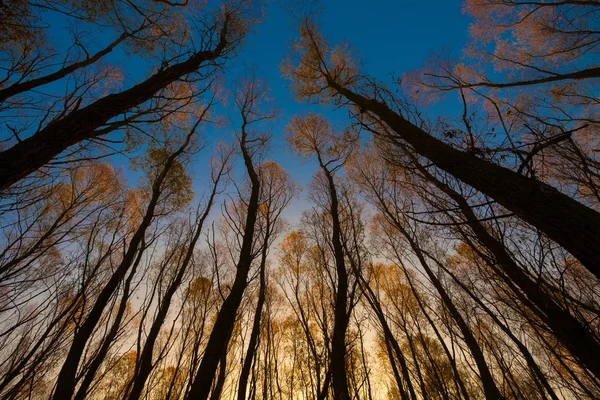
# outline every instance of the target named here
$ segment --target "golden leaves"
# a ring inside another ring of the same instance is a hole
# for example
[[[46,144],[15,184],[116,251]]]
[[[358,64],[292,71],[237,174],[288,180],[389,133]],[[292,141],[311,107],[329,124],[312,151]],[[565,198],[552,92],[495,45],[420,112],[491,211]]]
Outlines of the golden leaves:
[[[280,259],[282,265],[292,271],[295,276],[302,274],[305,270],[305,264],[304,259],[305,255],[308,250],[308,244],[303,232],[299,231],[292,231],[283,239],[280,245],[281,256]]]
[[[190,298],[194,301],[198,301],[202,299],[207,299],[210,294],[212,290],[212,282],[208,279],[204,277],[196,277],[189,285],[184,294],[186,298]]]
[[[177,159],[173,159],[160,188],[162,195],[161,204],[167,209],[178,210],[189,203],[193,199],[192,181],[191,177],[187,172],[185,165]],[[153,186],[155,181],[165,168],[166,164],[172,153],[171,149],[164,147],[158,148],[148,148],[146,154],[134,161],[134,165],[141,168],[145,173],[147,181],[143,185],[148,196],[150,192],[149,188]]]
[[[329,100],[334,94],[329,85],[334,82],[343,86],[350,86],[358,80],[359,69],[354,60],[354,56],[347,44],[339,44],[330,49],[326,41],[318,31],[318,27],[311,21],[305,21],[300,28],[300,39],[295,42],[292,47],[293,54],[287,57],[281,66],[282,73],[291,80],[291,89],[299,100],[305,99],[323,101]]]
[[[323,164],[333,161],[339,161],[349,156],[357,144],[357,137],[356,133],[349,130],[340,132],[333,130],[328,121],[321,115],[311,113],[305,117],[294,116],[285,128],[288,133],[286,139],[296,153],[306,158],[314,156]]]

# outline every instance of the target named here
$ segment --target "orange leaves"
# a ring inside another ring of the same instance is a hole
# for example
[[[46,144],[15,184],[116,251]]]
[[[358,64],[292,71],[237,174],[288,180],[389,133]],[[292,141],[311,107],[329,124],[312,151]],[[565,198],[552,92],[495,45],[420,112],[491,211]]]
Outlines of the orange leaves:
[[[265,161],[259,167],[258,172],[261,182],[261,192],[260,197],[261,205],[259,211],[264,217],[275,212],[280,212],[282,207],[286,206],[291,197],[295,196],[299,189],[297,183],[291,179],[289,175],[278,163],[271,161]]]
[[[202,109],[198,107],[197,103],[193,101],[195,94],[194,88],[190,82],[184,81],[176,81],[164,89],[162,95],[169,100],[169,108],[162,110],[163,116],[161,123],[166,131],[174,128],[171,127],[182,128],[186,128],[189,124],[191,119],[195,119],[202,114]]]
[[[509,12],[510,8],[503,5],[504,0],[465,0],[463,7],[463,11],[473,17],[475,21],[470,27],[470,32],[473,37],[484,42],[486,42],[492,39],[497,35],[503,33],[504,29],[495,26],[492,22],[492,18],[501,18]]]
[[[208,279],[204,277],[197,277],[190,283],[187,289],[185,289],[185,297],[192,299],[193,302],[197,302],[208,298],[212,290],[212,282]]]
[[[322,51],[326,51],[326,44],[324,40],[318,33],[312,24],[307,22],[300,28],[300,39],[295,42],[292,47],[293,56],[290,56],[282,63],[281,67],[283,74],[291,80],[291,89],[300,100],[306,97],[317,95],[325,86],[323,81],[321,71],[322,61]]]
[[[286,139],[296,153],[306,158],[316,156],[321,164],[344,160],[349,156],[357,144],[358,137],[356,133],[349,130],[338,132],[332,129],[330,125],[326,119],[320,115],[312,113],[304,117],[295,116],[286,127],[288,134]]]
[[[300,39],[295,42],[292,47],[293,55],[288,57],[281,65],[282,73],[291,80],[291,89],[296,95],[298,99],[315,99],[321,101],[330,99],[334,93],[329,87],[332,81],[344,86],[349,86],[355,83],[358,77],[359,69],[354,59],[355,57],[346,44],[337,45],[330,50],[325,39],[321,36],[315,23],[305,19],[300,28]]]
[[[184,164],[175,158],[170,167],[162,184],[163,204],[167,209],[176,210],[180,209],[191,201],[193,197],[192,184],[192,180],[188,173]],[[149,195],[150,188],[156,178],[162,171],[165,166],[168,159],[171,155],[171,151],[164,147],[160,148],[150,148],[145,155],[134,161],[135,165],[140,167],[145,173],[148,180],[144,185],[146,191]]]
[[[283,266],[289,269],[296,276],[302,273],[305,269],[304,260],[306,253],[308,250],[308,244],[303,232],[299,231],[292,231],[283,239],[280,245],[281,256],[280,260]]]
[[[115,195],[120,193],[123,187],[120,177],[111,165],[104,163],[92,163],[74,170],[72,180],[72,184],[76,187],[78,192],[88,191],[92,197],[101,197],[104,195]]]
[[[356,55],[351,50],[347,43],[340,43],[333,48],[329,55],[329,60],[328,69],[331,76],[335,81],[345,86],[351,86],[359,73],[359,69],[355,59]]]
[[[369,266],[370,278],[372,287],[376,287],[385,296],[386,300],[394,309],[407,315],[411,314],[418,314],[420,311],[418,303],[413,290],[408,283],[406,276],[403,270],[399,265],[391,264],[376,263]]]
[[[316,151],[325,147],[331,134],[331,128],[328,122],[322,117],[311,113],[305,117],[294,116],[286,127],[288,133],[287,140],[297,154],[307,157],[313,155]]]
[[[122,193],[123,185],[120,177],[111,165],[104,163],[88,163],[69,171],[68,180],[55,185],[50,196],[45,204],[45,213],[54,218],[58,218],[63,215],[62,219],[68,219],[72,217],[84,207],[89,206],[114,203]]]
[[[134,232],[140,224],[144,214],[144,203],[147,196],[146,194],[139,190],[129,189],[124,194],[124,205],[125,213],[127,217],[128,224],[127,225],[131,232]]]
[[[464,242],[460,242],[455,248],[456,254],[454,255],[450,255],[447,260],[450,267],[452,269],[456,272],[460,272],[461,270],[466,273],[467,273],[476,265],[482,262],[480,258],[468,244]]]
[[[589,35],[589,28],[596,17],[597,10],[592,6],[563,4],[559,2],[554,4],[541,2],[537,3],[502,0],[466,0],[464,10],[476,20],[470,27],[471,36],[485,46],[490,43],[495,45],[494,53],[498,63],[506,68],[519,69],[530,63],[555,63],[560,60],[573,60],[587,51],[594,40]]]

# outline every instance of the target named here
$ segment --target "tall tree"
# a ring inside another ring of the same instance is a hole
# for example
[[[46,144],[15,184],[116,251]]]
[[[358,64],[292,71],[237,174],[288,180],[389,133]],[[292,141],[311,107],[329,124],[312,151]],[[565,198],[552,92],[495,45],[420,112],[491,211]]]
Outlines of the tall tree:
[[[128,396],[128,400],[135,400],[140,398],[147,380],[154,366],[153,354],[155,345],[170,308],[174,296],[182,282],[192,260],[196,246],[203,230],[204,223],[208,217],[215,199],[220,189],[219,185],[223,176],[228,170],[228,164],[229,154],[223,154],[216,162],[211,175],[212,185],[206,204],[203,209],[198,208],[191,237],[183,247],[177,247],[172,250],[182,254],[175,257],[175,271],[170,271],[167,275],[171,275],[171,279],[160,302],[155,316],[136,364],[135,372],[132,379],[132,386]],[[165,268],[171,267],[170,263],[166,263]]]
[[[409,120],[398,107],[403,107],[392,94],[371,79],[361,77],[357,72],[348,51],[341,47],[329,48],[326,42],[318,32],[315,24],[307,20],[302,25],[301,38],[297,43],[297,57],[289,59],[284,68],[289,77],[294,80],[293,86],[299,98],[316,98],[322,100],[333,98],[340,103],[351,105],[356,117],[389,127],[390,134],[381,138],[398,147],[409,146],[415,151],[430,160],[434,165],[489,196],[524,220],[542,231],[576,257],[591,273],[600,278],[600,259],[594,249],[600,245],[600,214],[544,183],[455,148],[430,134]],[[375,92],[375,97],[366,94]]]
[[[189,101],[190,95],[170,94],[164,90],[178,81],[187,78],[190,85],[196,85],[197,89],[191,89],[192,97],[207,90],[204,86],[209,82],[214,67],[223,63],[243,38],[247,29],[247,15],[251,11],[233,3],[221,8],[211,22],[205,23],[206,30],[198,32],[200,47],[165,61],[159,70],[139,84],[123,91],[107,95],[81,107],[82,100],[72,103],[62,112],[24,139],[16,137],[16,143],[0,153],[0,190],[4,190],[50,162],[54,158],[72,146],[87,140],[103,136],[116,129],[126,126],[132,119],[152,112],[153,106],[145,110],[135,110],[157,96],[166,99],[172,98],[184,103]],[[121,121],[114,119],[122,115]],[[200,73],[195,78],[193,73]]]
[[[263,136],[252,137],[249,129],[253,124],[272,117],[266,112],[261,112],[260,107],[267,90],[265,84],[254,79],[241,82],[236,93],[236,104],[242,119],[239,141],[240,148],[245,167],[249,180],[249,192],[245,209],[242,215],[244,222],[238,221],[234,222],[243,226],[242,240],[236,267],[235,279],[219,311],[199,367],[194,376],[186,399],[208,399],[220,360],[227,350],[243,295],[248,284],[248,276],[254,260],[257,256],[256,249],[256,226],[260,205],[260,194],[261,184],[256,161],[264,147],[267,138]]]
[[[340,205],[336,183],[334,177],[337,171],[343,166],[356,142],[356,137],[348,132],[341,134],[334,132],[326,121],[321,117],[312,114],[304,118],[293,118],[287,129],[291,134],[288,140],[294,147],[295,151],[305,157],[313,157],[317,159],[324,180],[322,189],[326,189],[327,197],[329,204],[322,205],[331,218],[331,243],[335,265],[337,284],[335,291],[334,322],[332,339],[331,360],[332,385],[335,399],[345,400],[351,398],[348,386],[346,360],[347,348],[346,339],[351,307],[348,303],[350,285],[346,263],[346,256],[342,242],[342,227]]]
[[[145,212],[139,226],[128,244],[127,249],[120,263],[101,290],[79,329],[76,331],[64,362],[59,372],[53,397],[55,399],[70,399],[73,395],[77,382],[75,378],[83,352],[106,307],[117,289],[139,255],[140,250],[148,229],[158,214],[168,212],[169,205],[164,203],[171,201],[175,206],[183,200],[185,202],[185,182],[183,187],[177,187],[186,181],[185,174],[182,164],[178,163],[178,157],[182,156],[190,144],[202,119],[201,117],[183,138],[180,144],[173,149],[150,149],[148,157],[150,185],[150,195]]]
[[[287,175],[283,169],[273,162],[265,162],[260,166],[261,192],[261,205],[259,209],[259,217],[258,224],[261,241],[259,268],[259,292],[247,351],[244,357],[237,390],[238,400],[243,400],[247,398],[247,388],[251,370],[258,348],[262,328],[261,321],[263,317],[263,308],[267,299],[267,279],[266,272],[269,250],[281,229],[281,214],[296,192],[297,188]]]

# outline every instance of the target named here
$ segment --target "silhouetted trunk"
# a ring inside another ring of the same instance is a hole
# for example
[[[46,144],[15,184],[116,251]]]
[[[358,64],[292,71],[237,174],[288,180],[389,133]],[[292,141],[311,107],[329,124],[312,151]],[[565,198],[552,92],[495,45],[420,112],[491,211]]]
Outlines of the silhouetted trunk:
[[[266,279],[265,275],[266,261],[268,249],[269,227],[267,221],[267,231],[265,235],[265,240],[263,248],[261,252],[260,273],[260,283],[259,294],[250,338],[246,355],[243,364],[238,386],[238,392],[237,394],[238,400],[245,400],[249,376],[258,345],[261,325],[260,323],[262,314],[262,311],[266,296]]]
[[[224,386],[226,376],[227,356],[227,352],[224,352],[220,360],[219,367],[219,375],[217,381],[213,390],[210,397],[210,400],[219,400]]]
[[[425,258],[423,253],[418,245],[411,236],[399,222],[393,224],[399,232],[405,237],[430,281],[438,292],[444,305],[457,325],[470,352],[477,366],[479,372],[485,395],[487,399],[504,399],[494,381],[482,351],[474,336],[470,328],[454,304],[434,272],[431,269]]]
[[[152,199],[142,222],[132,239],[123,260],[101,291],[82,325],[76,332],[74,336],[73,341],[58,376],[56,388],[53,398],[55,400],[70,399],[73,395],[76,383],[75,377],[85,347],[112,296],[118,287],[122,279],[133,262],[137,254],[140,242],[141,242],[147,228],[152,221],[154,209],[158,198],[158,194]]]
[[[317,396],[317,400],[325,400],[327,397],[329,390],[331,379],[331,373],[329,369],[326,372],[325,377],[322,388],[317,388],[318,390]]]
[[[452,355],[445,341],[436,325],[426,309],[424,304],[416,290],[410,278],[407,278],[419,306],[437,338],[445,353],[451,365],[453,373],[455,379],[455,383],[460,391],[465,400],[470,398],[470,397],[466,388],[463,380],[457,366],[456,359]]]
[[[76,375],[83,352],[107,305],[123,279],[138,255],[147,229],[153,221],[155,209],[162,191],[161,186],[165,179],[176,158],[184,151],[195,131],[195,127],[188,134],[184,143],[180,148],[168,157],[162,170],[152,186],[152,194],[144,216],[139,226],[131,240],[121,262],[97,297],[84,322],[75,333],[72,343],[57,378],[53,400],[67,400],[72,398],[76,384]]]
[[[236,318],[237,312],[247,285],[247,278],[253,259],[252,255],[255,227],[259,205],[260,182],[246,144],[247,134],[243,126],[242,131],[241,148],[245,166],[251,182],[251,192],[248,204],[241,249],[238,262],[236,266],[236,275],[233,285],[218,314],[210,336],[199,368],[195,375],[186,399],[191,400],[207,400],[215,376],[219,360],[227,349]]]
[[[498,88],[505,88],[526,86],[570,80],[581,80],[593,78],[600,78],[600,67],[595,67],[569,73],[555,74],[547,77],[502,83],[484,82],[480,82],[468,84],[461,84],[456,86],[463,88],[481,87]],[[593,4],[597,7],[597,2]]]
[[[400,367],[403,379],[407,387],[411,399],[416,400],[418,399],[412,383],[412,381],[406,360],[399,344],[393,335],[383,315],[378,313],[378,317],[383,327],[385,340],[392,350],[390,362],[395,364],[397,359],[400,364]],[[397,383],[402,386],[402,382],[400,381]],[[405,391],[402,387],[401,392]]]
[[[300,300],[298,296],[298,290],[297,286],[294,290],[294,294],[298,307],[298,313],[304,334],[305,334],[307,344],[313,358],[316,381],[317,397],[318,400],[322,400],[326,398],[330,383],[330,372],[328,368],[325,372],[326,377],[322,386],[320,376],[321,364],[319,358],[320,358],[317,350],[315,342],[312,336],[310,327],[307,319],[305,310],[303,308]]]
[[[534,379],[540,383],[553,400],[558,400],[558,397],[550,385],[546,377],[527,348],[513,333],[508,326],[501,322],[494,312],[487,307],[483,301],[476,295],[451,272],[448,269],[444,268],[445,272],[449,274],[458,285],[489,315],[496,324],[515,344],[523,356],[532,373]]]
[[[144,251],[139,251],[129,275],[124,284],[123,295],[119,304],[118,310],[110,330],[104,340],[99,350],[95,355],[86,372],[83,380],[74,398],[76,400],[85,400],[92,383],[100,367],[105,360],[113,341],[117,336],[123,317],[125,313],[130,296],[130,286]],[[141,249],[146,248],[142,239]]]
[[[406,334],[406,341],[408,344],[413,361],[414,369],[416,373],[421,390],[422,395],[427,394],[427,389],[424,382],[421,370],[420,363],[416,353],[412,337],[407,328],[406,324],[404,324],[403,329]]]
[[[590,370],[596,377],[600,378],[600,345],[592,333],[568,312],[566,311],[518,266],[501,242],[491,235],[479,220],[466,200],[457,192],[433,176],[414,159],[417,167],[424,177],[449,196],[458,206],[478,240],[489,250],[501,268],[498,275],[504,279],[509,278],[527,297],[531,302],[525,303],[552,331],[560,342],[564,345],[579,362]],[[483,255],[481,256],[494,269],[498,268]],[[475,252],[479,252],[473,245]],[[532,302],[535,307],[531,307]]]
[[[72,322],[69,316],[76,307],[80,296],[76,296],[69,306],[64,309],[44,331],[39,337],[36,342],[31,348],[16,364],[11,366],[10,370],[5,373],[0,384],[0,393],[9,386],[11,382],[17,378],[20,379],[9,389],[3,398],[11,398],[23,389],[22,386],[35,372],[35,365],[41,364],[56,348],[54,346],[60,343],[63,338],[63,334],[68,331],[68,327]],[[52,336],[52,331],[56,328],[56,324],[60,322],[60,327]],[[51,337],[50,342],[46,344],[45,348],[41,348],[49,337]],[[31,366],[29,369],[25,370],[29,362]]]
[[[367,98],[344,87],[327,77],[328,85],[361,109],[378,117],[398,135],[384,138],[396,146],[403,147],[403,141],[410,145],[419,154],[430,160],[436,166],[492,198],[519,217],[537,228],[563,247],[579,260],[590,272],[600,279],[600,254],[597,250],[600,246],[600,214],[544,183],[521,175],[515,172],[456,149],[432,136],[407,120],[381,102]]]
[[[395,357],[390,344],[388,338],[384,336],[384,340],[388,357],[396,383],[399,393],[401,400],[408,400],[410,399],[406,393],[404,389],[403,382],[397,367]]]
[[[372,390],[372,386],[370,376],[370,372],[367,366],[367,359],[365,345],[365,341],[364,336],[362,330],[359,325],[358,330],[358,340],[360,345],[360,349],[361,359],[363,367],[363,371],[365,375],[365,379],[367,388],[368,400],[373,400]]]
[[[197,52],[185,61],[171,66],[156,73],[142,83],[119,93],[108,95],[81,109],[73,111],[63,118],[52,122],[34,135],[19,142],[10,148],[0,153],[0,191],[5,189],[37,170],[69,147],[85,140],[90,139],[99,135],[96,130],[113,118],[149,100],[159,91],[184,76],[197,70],[205,63],[216,60],[225,51],[227,44],[227,18],[221,31],[219,43],[211,50]],[[103,130],[102,134],[108,133]]]
[[[334,309],[334,323],[332,339],[332,348],[330,364],[332,379],[332,386],[335,400],[350,400],[346,371],[346,365],[345,361],[346,351],[346,333],[349,321],[349,316],[347,308],[348,282],[348,276],[345,263],[343,246],[341,240],[341,225],[339,217],[339,205],[336,187],[331,173],[322,162],[319,155],[319,161],[322,169],[327,179],[330,199],[330,212],[332,220],[332,243],[333,247],[337,278],[337,282],[336,295]]]
[[[413,387],[406,360],[398,342],[395,338],[387,321],[383,310],[373,291],[367,282],[360,275],[361,285],[365,293],[367,301],[373,310],[382,328],[391,365],[395,375],[400,393],[404,400],[409,398],[405,393],[402,382],[398,373],[397,374],[396,358],[400,364],[403,379],[406,384],[411,400],[418,400]],[[355,273],[357,272],[355,267]]]
[[[539,338],[545,349],[551,354],[553,358],[559,365],[557,367],[568,374],[573,381],[577,384],[579,389],[588,397],[586,398],[594,399],[598,396],[594,394],[588,384],[581,380],[583,377],[580,371],[573,369],[571,365],[566,363],[564,355],[557,348],[554,343],[550,343],[544,335],[540,335]],[[596,384],[594,392],[598,393],[597,392],[598,385]]]
[[[133,386],[128,396],[128,400],[136,400],[140,398],[146,382],[155,365],[153,363],[153,349],[169,310],[172,299],[182,282],[183,278],[193,256],[196,244],[201,235],[204,223],[210,212],[215,196],[216,198],[221,173],[219,173],[218,178],[214,183],[208,202],[204,211],[196,223],[195,230],[179,269],[175,278],[168,287],[162,300],[155,318],[150,329],[139,359],[136,365],[136,370],[133,379]]]
[[[438,363],[434,358],[430,350],[430,345],[427,341],[427,336],[423,332],[421,328],[420,324],[413,315],[413,320],[417,329],[418,338],[424,352],[431,367],[431,372],[427,375],[431,377],[430,385],[437,384],[437,389],[439,394],[445,399],[449,399],[448,387],[444,373],[441,369]],[[450,363],[453,362],[449,359]]]
[[[141,28],[131,33],[126,32],[122,33],[119,37],[103,49],[82,61],[76,62],[62,68],[52,73],[22,82],[17,82],[7,87],[0,90],[0,104],[9,98],[16,95],[53,82],[57,81],[78,70],[93,64],[101,58],[112,51],[117,46],[127,38],[131,37],[134,33],[138,32],[143,28]]]

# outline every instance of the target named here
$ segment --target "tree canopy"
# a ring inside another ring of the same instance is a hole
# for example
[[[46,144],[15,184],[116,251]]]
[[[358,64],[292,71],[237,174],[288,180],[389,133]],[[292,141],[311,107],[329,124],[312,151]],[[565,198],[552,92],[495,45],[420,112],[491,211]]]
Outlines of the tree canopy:
[[[404,28],[401,24],[418,6],[309,1],[229,0],[108,0],[102,1],[0,0],[0,400],[49,399],[182,400],[253,399],[371,400],[600,399],[600,143],[598,137],[600,6],[598,1],[465,0],[452,6],[464,17],[464,38],[450,50],[443,38],[420,59],[403,45],[426,46],[422,36],[435,31],[433,7]],[[382,61],[396,55],[411,61],[413,67],[381,74]],[[377,37],[379,26],[391,20],[399,23],[387,30],[413,31],[412,37]]]

